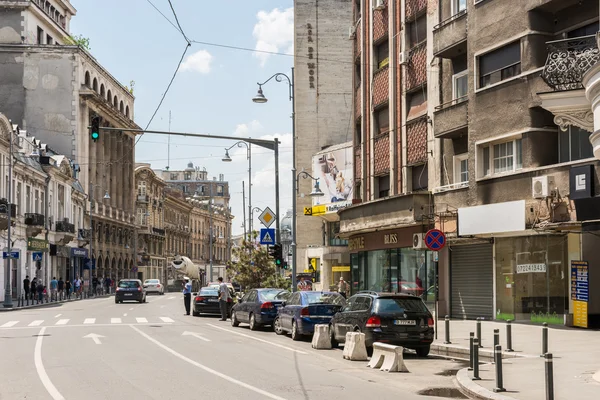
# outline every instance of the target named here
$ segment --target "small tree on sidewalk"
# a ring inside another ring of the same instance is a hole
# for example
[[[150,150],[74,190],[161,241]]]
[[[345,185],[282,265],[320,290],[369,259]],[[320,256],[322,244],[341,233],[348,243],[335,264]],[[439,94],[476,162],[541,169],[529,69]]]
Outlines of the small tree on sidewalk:
[[[271,287],[285,289],[289,289],[290,285],[288,280],[280,276],[273,260],[269,256],[266,246],[257,245],[254,240],[243,240],[241,247],[233,248],[233,256],[237,261],[228,263],[226,267],[228,274],[232,280],[248,289],[266,287]],[[253,233],[254,239],[256,239],[256,233]]]

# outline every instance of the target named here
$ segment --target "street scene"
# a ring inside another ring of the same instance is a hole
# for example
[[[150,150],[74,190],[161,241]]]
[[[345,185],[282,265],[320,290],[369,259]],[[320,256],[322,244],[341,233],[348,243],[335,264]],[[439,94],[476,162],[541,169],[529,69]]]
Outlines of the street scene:
[[[4,362],[0,368],[0,399],[100,399],[117,397],[167,399],[195,396],[260,399],[477,399],[481,400],[600,399],[600,147],[600,1],[594,0],[234,0],[225,3],[175,0],[0,0],[0,345]]]

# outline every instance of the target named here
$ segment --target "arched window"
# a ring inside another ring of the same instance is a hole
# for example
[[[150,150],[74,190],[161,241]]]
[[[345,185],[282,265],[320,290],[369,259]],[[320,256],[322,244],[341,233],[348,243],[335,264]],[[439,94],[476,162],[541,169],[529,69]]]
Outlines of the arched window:
[[[95,92],[99,91],[98,90],[98,82],[96,78],[94,78],[92,87]]]
[[[100,96],[103,97],[105,96],[105,88],[104,84],[101,84],[100,89]]]
[[[84,82],[85,86],[90,87],[91,82],[90,78],[90,74],[89,71],[86,71],[85,74],[85,78]]]
[[[119,103],[118,102],[117,96],[115,94],[113,104],[115,108],[118,108]]]
[[[126,106],[125,111],[126,118],[127,117],[131,116],[130,115],[129,106]]]
[[[119,111],[122,113],[124,113],[124,104],[122,100],[119,105]]]
[[[112,93],[110,89],[109,89],[107,93],[107,101],[110,103],[112,99]]]

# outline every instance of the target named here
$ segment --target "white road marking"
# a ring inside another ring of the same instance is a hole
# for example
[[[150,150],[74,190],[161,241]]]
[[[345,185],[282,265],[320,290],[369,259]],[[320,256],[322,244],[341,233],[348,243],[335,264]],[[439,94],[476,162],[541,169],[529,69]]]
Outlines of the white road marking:
[[[53,318],[57,318],[61,316],[63,314],[58,314]]]
[[[174,321],[174,320],[168,317],[160,317],[161,320],[166,323],[173,323]]]
[[[111,318],[111,324],[120,324],[121,322],[121,318]]]
[[[55,325],[66,325],[68,323],[69,319],[61,319],[57,321]]]
[[[132,308],[128,309],[131,311],[134,310],[133,306]]]
[[[34,355],[34,361],[37,373],[41,381],[45,388],[52,398],[54,400],[64,400],[64,398],[58,391],[49,378],[47,374],[43,365],[41,353],[42,348],[43,336],[45,332],[46,328],[44,326],[40,331],[37,338],[35,346]]]
[[[127,313],[125,313],[124,312],[123,317],[126,317],[127,315]]]
[[[0,327],[2,328],[6,328],[11,327],[17,324],[18,324],[19,321],[10,321],[6,323],[1,326]]]
[[[104,336],[92,333],[91,333],[87,335],[82,338],[91,338],[94,342],[95,344],[100,345],[101,343],[100,338],[104,338]]]
[[[166,305],[161,305],[160,308],[164,308],[165,306]]]
[[[193,336],[201,340],[208,342],[212,341],[211,340],[204,337],[199,334],[192,332],[186,331],[181,335],[184,336]]]
[[[20,326],[10,327],[4,328],[0,327],[0,331],[3,330],[19,330],[38,329],[38,327]],[[72,325],[61,325],[57,326],[57,325],[52,326],[53,329],[62,328],[74,328],[89,327],[89,325],[79,324],[74,324]],[[112,324],[106,323],[108,324],[95,324],[96,327],[111,327],[115,328],[128,326],[121,324]],[[150,323],[143,324],[132,324],[130,325],[141,326],[155,325],[166,326],[171,325],[168,323],[158,322]]]
[[[44,321],[42,320],[36,320],[32,322],[27,326],[29,326],[33,327],[41,325]]]
[[[139,323],[146,323],[148,322],[146,318],[141,317],[137,317],[139,318],[136,318],[136,321]]]
[[[172,296],[167,299],[170,300],[177,298],[174,296]]]
[[[84,320],[84,324],[94,324],[96,320],[95,318],[87,318]]]
[[[243,382],[225,374],[212,369],[189,358],[179,353],[153,338],[139,329],[132,325],[129,326],[141,335],[161,348],[169,353],[182,360],[207,372],[223,379],[271,399],[278,400],[286,400],[286,399]]]
[[[255,337],[238,332],[211,324],[207,324],[207,325],[220,330],[224,331],[244,337],[261,342],[277,347],[281,348],[298,353],[299,354],[307,354],[307,353],[300,350],[295,349],[265,340]]]

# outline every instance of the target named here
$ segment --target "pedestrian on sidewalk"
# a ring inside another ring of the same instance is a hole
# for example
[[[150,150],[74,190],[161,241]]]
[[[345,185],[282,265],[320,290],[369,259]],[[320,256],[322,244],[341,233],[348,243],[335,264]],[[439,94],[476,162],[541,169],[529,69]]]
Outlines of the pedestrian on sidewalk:
[[[221,315],[221,321],[226,321],[228,314],[227,310],[227,306],[230,296],[229,289],[226,283],[224,283],[222,277],[218,277],[219,287],[219,303]]]
[[[341,277],[340,278],[338,286],[338,292],[345,298],[348,291],[348,283],[343,279],[345,278]]]
[[[66,298],[69,299],[70,299],[71,289],[72,286],[70,280],[67,280],[65,284]]]
[[[37,290],[37,279],[38,278],[34,277],[31,282],[31,299],[34,300],[36,296]]]
[[[50,301],[52,301],[57,300],[58,284],[58,280],[57,282],[56,277],[53,277],[50,283],[51,296]]]
[[[45,288],[41,281],[42,280],[39,280],[37,286],[38,299],[41,303],[43,301],[44,291]]]
[[[186,312],[186,315],[190,315],[191,301],[191,296],[192,286],[189,278],[185,277],[184,280],[185,281],[184,286],[183,292],[184,298],[184,304]]]
[[[64,289],[65,282],[64,282],[62,277],[60,277],[58,281],[58,295],[61,301],[63,299]]]
[[[98,278],[94,275],[92,281],[92,289],[93,295],[97,295]]]
[[[75,292],[77,296],[79,296],[81,291],[81,285],[82,283],[78,276],[77,276],[74,282],[74,292]]]
[[[25,279],[23,281],[23,287],[25,294],[25,298],[28,299],[29,299],[30,293],[31,281],[30,283],[29,275],[27,275]]]

